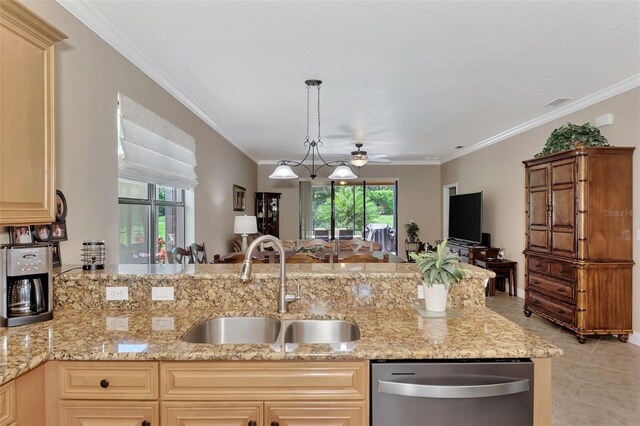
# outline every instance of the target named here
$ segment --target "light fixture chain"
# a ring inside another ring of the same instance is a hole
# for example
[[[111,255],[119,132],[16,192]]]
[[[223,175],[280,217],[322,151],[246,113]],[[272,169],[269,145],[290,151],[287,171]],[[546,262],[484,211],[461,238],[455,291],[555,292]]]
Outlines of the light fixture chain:
[[[318,116],[318,142],[322,141],[321,140],[320,113],[320,85],[318,85],[317,88],[318,93],[317,96],[317,104],[318,104],[317,108]]]
[[[309,139],[309,131],[310,111],[310,87],[311,86],[307,85],[307,118],[306,122],[307,126],[306,131],[306,140],[308,143]]]

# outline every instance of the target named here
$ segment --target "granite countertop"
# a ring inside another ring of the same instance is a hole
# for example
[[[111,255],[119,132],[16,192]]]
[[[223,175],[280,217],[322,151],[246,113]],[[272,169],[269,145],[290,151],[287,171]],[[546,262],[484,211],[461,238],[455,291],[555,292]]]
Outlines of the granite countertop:
[[[354,342],[329,345],[271,345],[264,344],[228,345],[193,344],[180,341],[180,337],[188,328],[204,319],[213,317],[262,315],[278,317],[273,311],[237,311],[148,309],[144,310],[58,310],[51,321],[0,330],[0,385],[49,360],[280,360],[371,359],[432,359],[549,357],[561,355],[562,351],[485,307],[459,308],[460,317],[423,319],[413,308],[379,309],[328,309],[315,307],[284,314],[283,319],[316,318],[348,319],[357,323],[361,330],[361,339]]]

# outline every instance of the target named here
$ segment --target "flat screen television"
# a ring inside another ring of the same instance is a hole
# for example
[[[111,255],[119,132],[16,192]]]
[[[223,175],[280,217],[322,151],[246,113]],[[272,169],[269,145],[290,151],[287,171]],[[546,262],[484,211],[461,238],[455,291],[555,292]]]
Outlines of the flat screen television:
[[[482,191],[476,193],[462,194],[450,196],[449,211],[449,239],[461,240],[470,243],[480,243],[482,239]]]

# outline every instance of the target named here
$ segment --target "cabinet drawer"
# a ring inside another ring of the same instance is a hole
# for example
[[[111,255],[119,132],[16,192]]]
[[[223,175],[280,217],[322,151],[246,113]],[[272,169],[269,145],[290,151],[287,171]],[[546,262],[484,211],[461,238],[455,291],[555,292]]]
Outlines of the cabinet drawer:
[[[60,362],[58,369],[58,374],[61,399],[106,399],[147,400],[158,399],[158,363],[149,361],[137,362]]]
[[[562,278],[573,280],[576,281],[577,274],[575,266],[571,264],[563,262],[551,262],[550,267],[550,273],[555,276]]]
[[[528,304],[532,308],[540,309],[551,316],[571,325],[575,325],[575,308],[571,308],[548,300],[532,291],[528,291]]]
[[[340,362],[274,362],[225,361],[221,362],[169,362],[160,364],[161,386],[162,400],[234,400],[238,401],[273,400],[306,400],[310,399],[337,400],[362,400],[366,398],[368,382],[368,363],[364,361]]]
[[[124,401],[61,401],[59,404],[59,412],[60,418],[57,424],[63,426],[94,426],[98,425],[105,426],[109,425],[118,426],[134,426],[149,425],[154,426],[159,424],[158,402]]]
[[[281,426],[291,426],[295,425],[314,426],[341,425],[339,426],[357,426],[368,425],[368,410],[365,402],[289,402],[285,401],[279,402],[273,402],[269,401],[265,403],[265,425],[279,424]]]
[[[5,384],[0,387],[0,426],[11,425],[16,419],[16,397],[15,380]]]
[[[172,426],[176,425],[185,426],[245,426],[253,424],[258,425],[264,425],[263,418],[263,403],[250,401],[246,402],[234,402],[230,401],[220,402],[207,401],[209,402],[161,402],[161,426]]]
[[[533,273],[530,273],[528,279],[528,285],[535,290],[552,294],[553,296],[562,298],[571,303],[575,303],[575,284],[564,282]]]
[[[549,273],[550,265],[549,267],[550,262],[545,259],[537,257],[528,257],[528,270],[534,272]]]

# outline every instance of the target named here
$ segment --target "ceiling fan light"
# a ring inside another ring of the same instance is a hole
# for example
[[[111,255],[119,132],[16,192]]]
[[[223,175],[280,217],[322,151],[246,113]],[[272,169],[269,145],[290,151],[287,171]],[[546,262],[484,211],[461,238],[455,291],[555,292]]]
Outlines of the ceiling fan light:
[[[356,179],[357,177],[351,170],[349,167],[343,164],[343,165],[338,166],[334,171],[329,177],[329,179],[336,180],[347,180]]]
[[[293,172],[290,166],[286,165],[287,164],[277,165],[277,167],[269,177],[269,178],[274,179],[295,179],[299,177]]]
[[[368,160],[368,156],[361,154],[355,154],[350,161],[351,164],[356,167],[362,167],[367,164]]]

